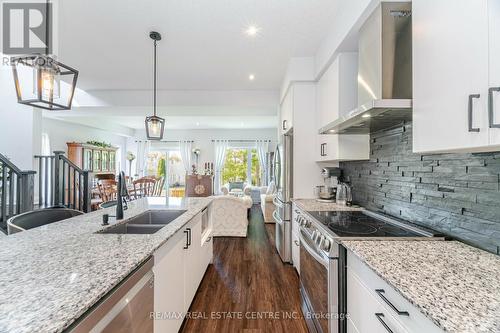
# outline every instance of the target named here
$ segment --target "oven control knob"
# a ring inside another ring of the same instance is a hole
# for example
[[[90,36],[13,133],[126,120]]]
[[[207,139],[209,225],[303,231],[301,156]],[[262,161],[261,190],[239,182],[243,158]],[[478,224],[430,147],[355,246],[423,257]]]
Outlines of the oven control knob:
[[[325,238],[322,245],[322,249],[327,252],[329,252],[331,247],[331,242],[327,239]]]
[[[307,220],[304,221],[304,225],[306,228],[310,228],[311,226],[311,222]]]
[[[323,235],[319,235],[319,238],[318,236],[316,242],[318,246],[319,247],[321,248],[323,241],[326,238]]]
[[[319,235],[319,232],[316,230],[314,230],[312,234],[312,241],[313,239],[314,243]]]

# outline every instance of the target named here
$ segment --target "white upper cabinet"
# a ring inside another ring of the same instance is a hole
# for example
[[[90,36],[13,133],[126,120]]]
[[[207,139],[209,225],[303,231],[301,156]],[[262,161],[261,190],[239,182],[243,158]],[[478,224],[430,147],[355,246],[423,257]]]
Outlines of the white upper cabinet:
[[[498,0],[455,0],[451,3],[447,0],[414,0],[412,4],[413,46],[413,152],[479,151],[498,150],[500,141],[500,128],[489,128],[488,111],[488,87],[500,85],[499,21],[500,15]],[[500,123],[500,103],[496,95],[495,119]]]
[[[280,122],[279,126],[281,135],[287,132],[293,127],[293,85],[291,85],[286,94],[281,104],[280,109]]]
[[[500,124],[500,1],[496,0],[489,0],[488,3],[489,47],[489,78],[488,91],[491,96],[491,106],[492,120],[493,124]],[[496,145],[500,145],[500,127],[494,127],[490,129],[490,144]]]
[[[357,106],[357,68],[358,58],[357,53],[341,53],[329,67],[322,76],[317,85],[316,95],[317,115],[317,125],[318,129],[327,125],[336,120],[341,116],[346,114]]]
[[[318,134],[316,138],[316,162],[343,161],[348,161],[369,159],[370,148],[369,143],[369,135],[326,135]]]
[[[341,53],[329,67],[318,82],[316,92],[316,126],[317,130],[345,115],[357,107],[357,85],[358,53]],[[316,143],[315,154],[317,162],[324,162],[354,160],[361,160],[369,158],[369,135],[330,135],[316,134]]]

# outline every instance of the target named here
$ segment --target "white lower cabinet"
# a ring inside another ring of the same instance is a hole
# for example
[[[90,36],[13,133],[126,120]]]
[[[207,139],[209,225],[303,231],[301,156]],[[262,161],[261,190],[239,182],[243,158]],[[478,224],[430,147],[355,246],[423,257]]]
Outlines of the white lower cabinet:
[[[202,245],[201,232],[201,214],[198,214],[183,228],[178,231],[161,247],[154,254],[154,309],[155,313],[154,332],[161,333],[179,332],[185,314],[188,310],[209,263],[212,259],[212,237],[207,238]]]
[[[405,299],[393,288],[372,271],[368,266],[360,261],[359,258],[350,251],[348,251],[347,286],[347,311],[349,315],[348,328],[348,333],[385,333],[389,332],[400,333],[398,332],[419,333],[423,332],[430,333],[440,333],[444,332],[414,306]]]

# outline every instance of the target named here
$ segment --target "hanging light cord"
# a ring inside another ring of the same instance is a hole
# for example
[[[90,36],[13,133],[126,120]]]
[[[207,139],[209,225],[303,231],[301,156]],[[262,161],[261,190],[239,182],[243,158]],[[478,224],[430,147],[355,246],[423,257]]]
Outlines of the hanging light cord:
[[[50,45],[49,42],[50,24],[50,15],[49,11],[50,6],[49,4],[49,0],[47,0],[46,3],[46,36],[45,40],[46,44],[46,55],[48,56],[50,51],[49,46]]]
[[[153,100],[154,116],[156,116],[156,107],[157,91],[156,93],[157,87],[157,42],[158,41],[154,40],[154,78],[153,87],[154,85],[153,94]]]

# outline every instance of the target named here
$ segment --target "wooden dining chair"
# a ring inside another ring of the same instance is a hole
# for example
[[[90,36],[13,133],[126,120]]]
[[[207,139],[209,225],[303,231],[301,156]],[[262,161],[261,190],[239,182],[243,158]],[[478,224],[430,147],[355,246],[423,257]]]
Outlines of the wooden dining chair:
[[[133,181],[133,195],[137,198],[147,196],[153,196],[155,187],[156,180],[150,177],[144,177]]]
[[[160,177],[156,179],[156,181],[153,195],[156,196],[161,196],[163,188],[165,182],[165,178],[164,177]]]
[[[101,197],[103,202],[107,202],[109,201],[116,200],[117,190],[117,181],[113,179],[103,179],[98,182],[98,186]]]

